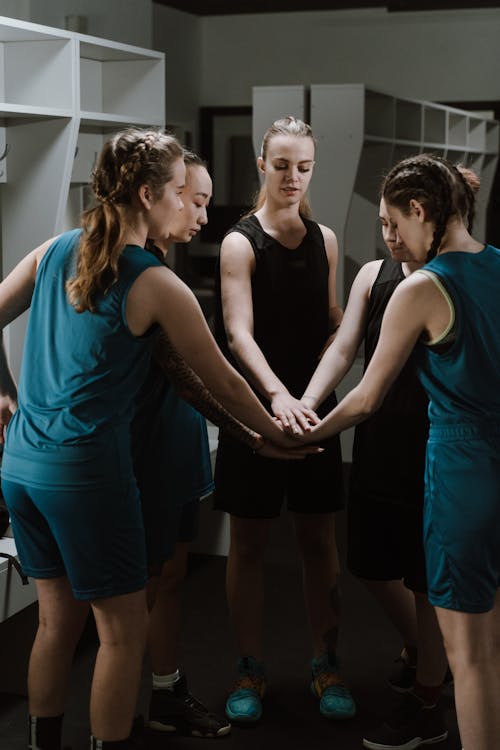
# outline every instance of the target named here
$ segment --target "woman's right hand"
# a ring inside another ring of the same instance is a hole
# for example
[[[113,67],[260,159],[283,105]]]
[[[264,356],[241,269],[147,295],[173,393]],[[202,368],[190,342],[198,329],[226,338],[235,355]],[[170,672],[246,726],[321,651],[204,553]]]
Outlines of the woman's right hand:
[[[4,444],[5,440],[6,430],[12,416],[17,408],[17,401],[8,395],[0,395],[0,444]]]
[[[296,460],[303,459],[307,456],[321,453],[324,449],[318,446],[310,445],[296,445],[287,448],[282,446],[280,446],[265,439],[261,448],[254,452],[261,456],[274,459],[287,460]]]
[[[295,398],[287,392],[281,392],[272,397],[271,403],[271,408],[272,412],[281,425],[284,431],[293,436],[300,436],[310,431],[312,425],[318,424],[320,420],[316,413],[301,401]]]

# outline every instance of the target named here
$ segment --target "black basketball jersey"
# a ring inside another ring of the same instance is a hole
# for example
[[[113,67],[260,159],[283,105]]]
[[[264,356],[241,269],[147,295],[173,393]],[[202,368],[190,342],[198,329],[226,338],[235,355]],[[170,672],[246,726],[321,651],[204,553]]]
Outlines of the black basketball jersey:
[[[374,498],[400,504],[419,504],[423,503],[426,440],[428,436],[428,399],[417,377],[415,358],[412,354],[388,392],[380,409],[368,419],[356,426],[353,450],[353,459],[350,482],[350,496],[352,503]],[[383,316],[388,303],[394,291],[404,278],[401,263],[386,258],[382,263],[377,277],[371,289],[364,340],[365,370],[371,359],[378,343]]]
[[[307,232],[297,249],[289,249],[265,232],[257,218],[252,215],[237,223],[227,232],[239,232],[249,240],[254,251],[256,264],[252,279],[252,293],[254,328],[254,338],[274,373],[280,378],[294,397],[301,397],[318,363],[320,354],[329,335],[329,301],[328,284],[329,268],[323,235],[317,222],[302,218]],[[236,368],[241,370],[229,353],[223,320],[220,290],[220,267],[218,262],[216,277],[216,300],[215,331],[216,339],[224,352]],[[322,408],[332,408],[333,399]]]

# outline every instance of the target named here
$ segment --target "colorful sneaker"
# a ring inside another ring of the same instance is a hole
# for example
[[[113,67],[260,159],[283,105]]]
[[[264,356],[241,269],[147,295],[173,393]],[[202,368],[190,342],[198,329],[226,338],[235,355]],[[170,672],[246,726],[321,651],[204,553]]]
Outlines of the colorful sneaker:
[[[262,700],[266,691],[266,686],[263,665],[252,657],[242,657],[238,663],[238,677],[227,700],[225,709],[227,717],[232,721],[247,723],[255,723],[262,717]]]
[[[448,734],[441,705],[426,706],[417,696],[410,692],[403,697],[392,713],[382,725],[363,738],[363,746],[372,750],[413,750],[421,746],[437,743],[445,740]]]
[[[327,718],[332,719],[346,719],[354,717],[356,713],[356,707],[353,699],[337,670],[336,664],[331,662],[327,654],[312,660],[312,681],[310,686],[313,694],[320,699],[320,713]]]
[[[163,732],[174,732],[187,736],[214,738],[226,735],[231,731],[231,724],[226,720],[218,717],[210,712],[203,704],[193,697],[188,688],[185,676],[181,675],[180,679],[176,682],[172,690],[168,689],[153,690],[149,710],[149,719],[148,724],[151,729]]]

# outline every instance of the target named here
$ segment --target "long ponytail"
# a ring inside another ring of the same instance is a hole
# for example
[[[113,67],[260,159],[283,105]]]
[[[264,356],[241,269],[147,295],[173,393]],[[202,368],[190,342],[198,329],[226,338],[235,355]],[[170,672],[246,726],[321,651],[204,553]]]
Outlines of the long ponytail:
[[[123,250],[125,229],[120,212],[120,206],[130,206],[140,184],[148,184],[155,200],[160,198],[165,185],[172,177],[172,167],[174,162],[183,156],[182,147],[173,136],[154,130],[144,130],[129,127],[106,142],[100,154],[93,174],[92,185],[97,204],[82,214],[82,237],[78,250],[75,276],[67,282],[68,299],[78,312],[95,310],[96,297],[107,292],[117,279],[119,258]]]

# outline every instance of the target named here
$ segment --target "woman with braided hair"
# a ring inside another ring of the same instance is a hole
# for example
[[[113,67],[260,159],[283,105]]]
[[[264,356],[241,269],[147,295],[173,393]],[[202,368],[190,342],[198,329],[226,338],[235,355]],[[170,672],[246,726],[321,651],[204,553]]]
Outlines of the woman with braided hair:
[[[181,210],[185,171],[182,148],[175,138],[157,131],[131,128],[114,135],[102,148],[92,181],[98,204],[83,214],[82,227],[55,237],[28,254],[0,285],[0,324],[2,328],[30,307],[17,405],[16,387],[2,348],[0,355],[0,422],[2,437],[8,423],[2,470],[2,489],[8,506],[19,556],[26,573],[36,580],[39,605],[39,625],[29,664],[30,750],[60,750],[64,701],[74,652],[91,604],[99,639],[90,700],[91,748],[95,750],[129,749],[137,745],[131,734],[147,628],[145,586],[147,575],[144,529],[130,446],[130,428],[137,392],[145,379],[156,334],[160,327],[181,355],[229,411],[265,437],[287,446],[291,441],[272,420],[217,347],[194,295],[166,266],[144,249],[148,237],[167,238],[171,219]]]
[[[364,420],[377,410],[414,348],[421,382],[429,398],[430,431],[427,446],[425,478],[424,537],[429,600],[435,608],[454,678],[457,715],[464,750],[489,750],[500,745],[500,714],[497,709],[500,686],[500,394],[499,384],[500,342],[497,329],[500,316],[500,250],[473,239],[468,230],[473,217],[474,198],[472,185],[454,165],[436,156],[424,154],[398,162],[383,180],[381,192],[392,229],[417,262],[427,261],[426,265],[400,284],[393,294],[385,311],[378,345],[361,381],[305,439],[317,441]],[[389,748],[397,728],[388,724],[377,741],[363,743],[370,748]],[[419,744],[427,744],[430,738],[422,737]]]

